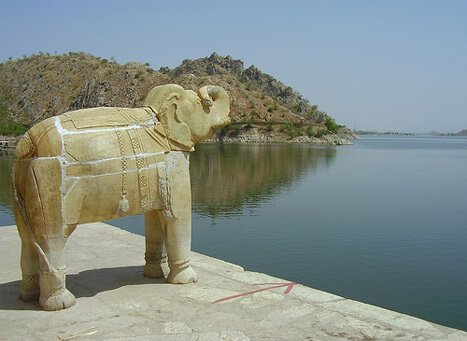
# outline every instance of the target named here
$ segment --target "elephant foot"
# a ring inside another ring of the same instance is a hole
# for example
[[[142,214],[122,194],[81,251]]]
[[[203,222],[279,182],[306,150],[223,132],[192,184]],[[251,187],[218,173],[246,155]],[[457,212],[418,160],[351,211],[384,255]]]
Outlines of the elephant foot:
[[[169,271],[167,265],[167,263],[158,264],[150,263],[146,263],[143,274],[145,277],[152,278],[162,278],[166,276],[166,275]]]
[[[39,299],[40,306],[45,310],[52,311],[65,309],[74,305],[76,300],[74,295],[66,289],[65,283],[66,275],[65,267],[60,269],[53,269],[53,271],[43,271],[40,275],[40,289],[41,293]]]
[[[50,296],[45,297],[41,294],[39,301],[40,305],[44,310],[51,311],[55,311],[65,309],[70,307],[74,305],[76,300],[74,295],[64,287],[57,292]]]
[[[40,275],[37,274],[33,275],[23,275],[22,286],[21,284],[20,295],[20,299],[25,302],[29,302],[36,301],[39,299],[40,293],[39,280],[39,276]]]
[[[169,262],[170,271],[166,281],[176,284],[185,284],[199,281],[196,273],[189,264],[191,260],[185,260],[183,261]]]

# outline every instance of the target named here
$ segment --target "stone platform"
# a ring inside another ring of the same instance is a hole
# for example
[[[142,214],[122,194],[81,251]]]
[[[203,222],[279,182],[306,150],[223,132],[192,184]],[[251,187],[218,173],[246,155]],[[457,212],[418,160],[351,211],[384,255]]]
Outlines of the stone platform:
[[[179,285],[167,284],[162,280],[154,280],[143,277],[144,251],[144,238],[103,223],[80,225],[69,240],[67,246],[67,258],[68,270],[67,285],[77,298],[77,304],[72,308],[56,312],[42,312],[36,303],[23,303],[18,298],[20,282],[19,256],[20,244],[15,226],[0,227],[0,340],[225,340],[467,340],[467,333],[428,322],[423,320],[347,299],[263,274],[245,271],[239,266],[199,254],[193,253],[193,263],[200,279],[197,284]]]

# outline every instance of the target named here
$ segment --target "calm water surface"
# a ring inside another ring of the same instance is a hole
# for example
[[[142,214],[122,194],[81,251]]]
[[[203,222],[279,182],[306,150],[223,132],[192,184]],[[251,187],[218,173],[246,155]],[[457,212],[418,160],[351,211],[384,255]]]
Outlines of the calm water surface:
[[[339,148],[323,148],[301,145],[200,145],[191,158],[193,193],[193,250],[241,265],[248,270],[263,272],[356,300],[380,306],[467,331],[467,138],[390,137],[365,137],[356,141],[354,146]],[[12,224],[8,171],[12,158],[0,155],[0,225]],[[116,220],[111,223],[136,233],[144,234],[143,217],[137,216]]]

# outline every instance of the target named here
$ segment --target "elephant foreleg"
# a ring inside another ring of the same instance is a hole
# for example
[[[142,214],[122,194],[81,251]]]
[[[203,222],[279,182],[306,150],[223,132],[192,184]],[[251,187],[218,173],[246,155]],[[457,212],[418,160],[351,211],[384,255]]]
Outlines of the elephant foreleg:
[[[176,283],[183,284],[193,282],[197,282],[198,278],[196,273],[192,268],[190,264],[191,260],[191,209],[178,218],[167,222],[167,237],[166,244],[168,255],[169,265],[170,271],[167,280],[171,283]]]
[[[145,214],[145,228],[146,246],[144,276],[151,278],[159,278],[164,277],[168,274],[167,259],[167,255],[164,244],[166,229],[165,221],[160,211],[150,211]]]
[[[170,217],[167,217],[166,240],[166,246],[170,270],[167,278],[168,282],[175,283],[185,283],[196,282],[198,279],[197,275],[190,265],[191,251],[191,189],[188,157],[188,154],[179,152],[171,152],[167,157],[167,186],[169,194]]]

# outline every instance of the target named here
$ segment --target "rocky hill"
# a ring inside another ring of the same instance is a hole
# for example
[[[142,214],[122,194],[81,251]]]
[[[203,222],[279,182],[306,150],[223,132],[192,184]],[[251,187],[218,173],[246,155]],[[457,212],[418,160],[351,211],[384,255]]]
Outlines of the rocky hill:
[[[109,60],[82,53],[71,53],[62,55],[39,54],[17,60],[10,60],[0,64],[0,134],[9,135],[20,134],[33,124],[44,119],[70,110],[100,106],[112,106],[133,107],[140,106],[146,95],[153,86],[170,83],[179,84],[186,88],[195,90],[207,84],[221,85],[229,92],[231,99],[231,113],[233,124],[225,128],[218,134],[217,139],[237,141],[295,141],[340,144],[346,143],[335,135],[338,131],[349,132],[290,87],[252,66],[245,68],[242,61],[233,59],[229,56],[222,57],[214,53],[210,57],[193,60],[184,60],[181,65],[173,69],[165,67],[155,70],[147,64],[133,62],[122,65],[113,60]]]

